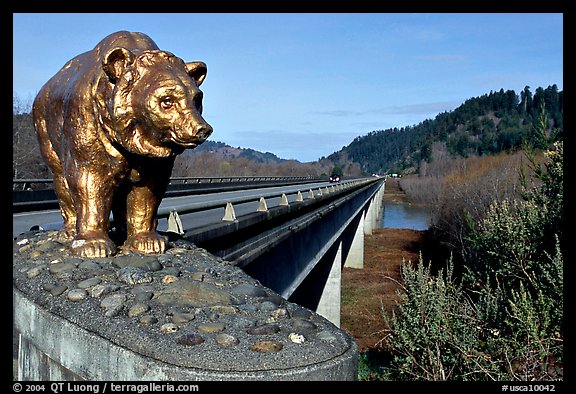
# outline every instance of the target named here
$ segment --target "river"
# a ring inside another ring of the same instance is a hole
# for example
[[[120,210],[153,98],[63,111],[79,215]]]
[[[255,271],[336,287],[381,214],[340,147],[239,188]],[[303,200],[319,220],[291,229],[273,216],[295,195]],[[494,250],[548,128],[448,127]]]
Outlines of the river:
[[[426,207],[406,203],[398,202],[386,201],[383,205],[382,219],[380,225],[383,228],[401,228],[419,230],[427,230],[429,227],[430,213]]]

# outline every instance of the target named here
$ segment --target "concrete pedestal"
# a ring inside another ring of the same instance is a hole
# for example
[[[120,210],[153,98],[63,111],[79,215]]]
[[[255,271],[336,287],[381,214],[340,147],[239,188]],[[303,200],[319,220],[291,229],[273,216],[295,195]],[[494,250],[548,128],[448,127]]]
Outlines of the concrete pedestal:
[[[71,255],[69,246],[56,241],[54,232],[24,233],[14,241],[13,251],[14,261],[13,271],[14,323],[19,336],[17,380],[154,380],[356,380],[357,374],[358,349],[353,339],[317,313],[287,301],[258,282],[233,265],[185,242],[170,243],[170,249],[163,255],[151,256],[128,253],[105,259],[82,259]]]

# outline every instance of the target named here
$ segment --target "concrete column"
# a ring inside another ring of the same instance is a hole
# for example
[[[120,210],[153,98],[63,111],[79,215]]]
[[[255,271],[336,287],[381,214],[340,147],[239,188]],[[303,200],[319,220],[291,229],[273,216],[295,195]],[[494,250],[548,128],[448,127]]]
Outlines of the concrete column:
[[[379,222],[381,219],[381,212],[383,200],[384,187],[382,186],[374,195],[370,202],[366,211],[365,223],[364,228],[364,233],[367,235],[371,235],[374,228],[379,228]]]
[[[368,204],[368,208],[365,212],[364,229],[364,234],[367,235],[371,235],[374,227],[374,202],[372,199]]]
[[[347,267],[361,269],[363,268],[364,258],[364,232],[365,212],[360,212],[360,219],[358,224],[356,227],[354,237],[347,256],[345,262],[344,267]]]
[[[342,255],[342,243],[340,242],[336,255],[334,259],[326,282],[319,301],[316,312],[317,313],[332,322],[335,326],[340,327],[340,316],[341,294],[341,277]]]

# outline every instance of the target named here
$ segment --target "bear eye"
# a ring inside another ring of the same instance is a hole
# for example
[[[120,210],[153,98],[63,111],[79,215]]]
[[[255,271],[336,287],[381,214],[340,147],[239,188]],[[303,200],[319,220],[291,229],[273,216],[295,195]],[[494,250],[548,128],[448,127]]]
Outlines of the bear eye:
[[[172,108],[174,104],[174,103],[171,98],[165,98],[160,101],[160,106],[164,109],[166,110]]]
[[[200,112],[202,109],[202,103],[203,95],[200,93],[196,95],[193,100],[194,105]]]

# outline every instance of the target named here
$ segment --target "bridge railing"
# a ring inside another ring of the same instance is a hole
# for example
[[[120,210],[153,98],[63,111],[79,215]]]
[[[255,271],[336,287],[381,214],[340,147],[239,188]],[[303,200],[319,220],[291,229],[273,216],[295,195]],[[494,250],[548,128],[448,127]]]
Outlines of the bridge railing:
[[[212,193],[253,188],[313,182],[321,180],[310,176],[228,176],[224,177],[171,177],[164,197],[170,197],[206,193]],[[49,187],[34,190],[30,189],[32,184],[53,184],[53,179],[13,179],[13,212],[23,212],[58,208],[58,203],[54,189]]]
[[[200,176],[196,177],[170,177],[170,184],[175,184],[179,183],[188,184],[211,183],[249,182],[278,181],[301,181],[319,179],[308,174],[307,176],[233,176],[211,177],[204,177]],[[13,190],[28,190],[32,184],[52,184],[54,179],[48,178],[31,178],[29,179],[13,179]]]
[[[183,234],[190,229],[182,228],[180,216],[215,209],[223,209],[222,222],[230,222],[236,220],[235,206],[248,203],[259,202],[258,206],[253,212],[266,212],[271,199],[280,198],[279,206],[290,206],[287,195],[296,197],[290,197],[293,203],[305,205],[312,203],[324,203],[320,201],[328,201],[339,195],[344,195],[377,179],[356,179],[344,180],[339,183],[321,187],[311,188],[305,184],[288,192],[276,191],[266,191],[248,196],[221,198],[216,197],[208,201],[199,202],[167,207],[160,206],[156,215],[160,219],[168,219],[168,231]],[[55,229],[61,227],[61,221],[42,225],[43,229]],[[57,201],[55,201],[56,206],[51,208],[58,208]],[[18,208],[14,206],[14,213]],[[20,208],[21,213],[26,211]],[[113,223],[113,215],[110,219]]]
[[[215,199],[205,202],[193,203],[170,207],[161,207],[157,214],[158,218],[166,218],[175,212],[180,215],[192,213],[219,208],[225,208],[225,212],[222,220],[229,221],[235,219],[234,206],[235,205],[259,201],[258,211],[267,211],[266,199],[280,198],[280,205],[288,205],[288,200],[285,192],[272,191],[257,194],[259,195],[219,199]],[[375,179],[353,179],[333,185],[313,189],[305,187],[293,191],[287,194],[296,195],[296,202],[302,202],[305,200],[316,199],[331,194],[342,192],[352,187],[366,184],[375,181]]]

